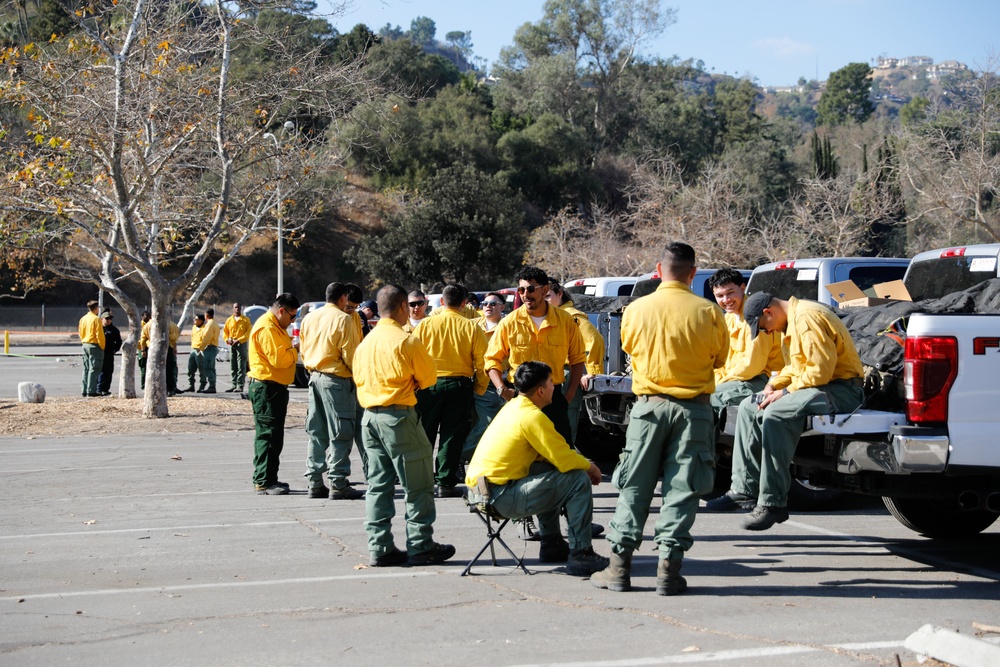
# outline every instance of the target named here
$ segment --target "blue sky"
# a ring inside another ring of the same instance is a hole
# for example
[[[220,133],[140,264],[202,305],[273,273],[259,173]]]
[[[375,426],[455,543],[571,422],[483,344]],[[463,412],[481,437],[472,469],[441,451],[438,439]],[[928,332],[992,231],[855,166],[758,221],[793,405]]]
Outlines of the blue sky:
[[[914,55],[930,56],[937,62],[954,59],[981,70],[992,49],[1000,56],[1000,1],[996,0],[757,0],[665,0],[662,5],[677,9],[677,21],[644,50],[644,55],[701,59],[710,71],[755,77],[762,85],[791,85],[800,77],[826,79],[829,73],[851,62],[871,62],[880,55],[895,57]],[[493,64],[502,48],[511,44],[516,29],[525,22],[535,22],[541,17],[544,0],[353,0],[349,9],[331,21],[342,33],[363,22],[375,30],[388,23],[407,29],[412,19],[423,15],[435,20],[439,41],[452,30],[471,31],[475,54]],[[340,0],[320,0],[320,12]]]

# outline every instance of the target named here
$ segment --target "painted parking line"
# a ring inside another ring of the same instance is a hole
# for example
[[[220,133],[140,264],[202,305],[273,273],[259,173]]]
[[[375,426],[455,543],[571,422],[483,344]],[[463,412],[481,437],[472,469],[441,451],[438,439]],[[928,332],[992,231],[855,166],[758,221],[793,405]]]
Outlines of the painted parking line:
[[[757,659],[789,655],[821,652],[825,650],[842,650],[859,651],[901,648],[905,644],[901,641],[895,641],[826,645],[822,647],[802,646],[779,646],[698,653],[615,660],[561,662],[555,663],[539,663],[516,665],[510,667],[640,667],[652,665],[675,664],[687,664]]]
[[[147,593],[167,593],[200,590],[243,588],[249,587],[311,584],[350,580],[365,580],[414,577],[435,576],[435,571],[423,571],[417,572],[407,571],[395,573],[361,574],[320,577],[279,579],[233,582],[219,582],[215,583],[127,588],[118,588],[62,592],[56,593],[28,594],[2,597],[0,600],[17,602],[31,600]]]
[[[119,529],[67,531],[62,532],[18,534],[14,535],[0,535],[0,541],[9,540],[26,540],[40,538],[67,537],[82,537],[100,535],[172,532],[203,530],[216,530],[224,528],[254,528],[268,526],[278,526],[312,524],[346,523],[355,522],[363,523],[365,519],[364,514],[353,517],[323,518],[317,519],[287,520],[258,522],[201,524],[157,527],[150,527]],[[448,517],[467,516],[467,512],[461,513],[438,513],[437,517]]]

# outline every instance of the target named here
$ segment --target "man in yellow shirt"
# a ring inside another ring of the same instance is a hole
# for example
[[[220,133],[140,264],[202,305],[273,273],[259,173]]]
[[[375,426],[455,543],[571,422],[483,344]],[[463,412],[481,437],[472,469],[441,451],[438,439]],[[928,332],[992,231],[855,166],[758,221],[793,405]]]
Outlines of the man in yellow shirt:
[[[352,373],[354,355],[362,336],[353,319],[344,309],[348,301],[348,287],[336,281],[326,286],[326,305],[308,313],[302,320],[300,330],[300,350],[303,364],[309,373],[309,401],[305,429],[308,436],[306,477],[309,497],[342,500],[361,499],[365,494],[349,485],[351,444],[355,434],[355,417],[357,402]],[[324,472],[329,480],[329,489],[323,483]]]
[[[149,310],[144,310],[141,315],[140,331],[141,329],[140,337],[137,343],[137,353],[138,365],[140,369],[140,387],[144,389],[145,385],[146,371],[148,356],[149,339],[146,324],[151,320],[151,314]]]
[[[505,360],[509,360],[510,368],[508,378],[512,379],[518,366],[527,361],[539,361],[551,367],[557,391],[552,402],[543,411],[553,422],[557,431],[569,442],[573,437],[568,415],[568,406],[580,388],[580,382],[585,370],[586,352],[580,329],[570,314],[558,308],[549,306],[545,299],[549,286],[548,276],[540,268],[525,266],[517,274],[518,291],[525,303],[502,320],[490,341],[485,358],[486,371],[497,393],[506,401],[514,398],[514,390],[504,383],[503,366]],[[567,379],[564,369],[568,364],[570,371]]]
[[[179,327],[174,323],[168,321],[168,341],[166,363],[166,381],[168,398],[182,392],[177,387],[178,372],[176,347],[180,333]],[[151,315],[149,319],[145,319],[142,325],[142,329],[138,345],[148,353],[150,341]],[[145,390],[145,365],[142,365],[143,369],[142,384],[143,390]]]
[[[252,325],[248,317],[243,315],[241,303],[233,303],[232,314],[226,321],[223,328],[223,336],[226,343],[230,348],[230,359],[232,387],[225,392],[243,392],[248,364],[247,355],[247,344]]]
[[[203,385],[208,385],[199,390],[199,393],[216,394],[216,360],[218,353],[218,346],[220,335],[220,328],[214,318],[214,308],[208,308],[205,313],[203,340],[205,346],[202,351],[202,357]]]
[[[598,330],[591,322],[586,313],[576,308],[570,294],[566,292],[560,283],[554,279],[550,278],[549,291],[545,299],[549,304],[562,309],[571,315],[578,326],[583,339],[586,353],[585,374],[581,379],[580,386],[569,403],[567,412],[572,434],[571,444],[575,445],[583,401],[583,393],[589,382],[591,376],[604,373],[605,340]]]
[[[600,485],[602,474],[598,467],[571,448],[542,410],[551,402],[555,391],[551,369],[544,363],[528,361],[517,367],[514,382],[519,394],[502,408],[485,432],[468,467],[466,481],[472,502],[487,502],[504,517],[519,518],[537,514],[540,537],[539,560],[544,563],[567,562],[566,572],[573,576],[587,576],[608,566],[608,560],[593,551],[591,525],[593,510],[592,486]],[[564,507],[566,511],[569,543],[560,534],[559,513]],[[488,497],[481,495],[483,487],[481,478],[485,478]]]
[[[206,373],[204,363],[204,350],[207,345],[205,317],[203,313],[196,313],[191,331],[191,348],[188,359],[187,375],[189,382],[186,392],[195,392],[196,375],[201,379],[196,393],[204,393],[206,385]]]
[[[420,424],[416,411],[416,390],[431,387],[436,381],[435,364],[421,341],[403,331],[403,326],[408,320],[406,293],[397,286],[389,285],[380,289],[377,295],[378,309],[382,319],[360,344],[355,354],[353,370],[359,403],[366,409],[361,424],[364,445],[368,458],[368,490],[366,494],[366,528],[371,566],[426,565],[441,563],[455,555],[454,546],[433,542],[433,523],[436,517],[433,488],[432,446]],[[390,523],[395,514],[394,495],[397,478],[404,488],[407,551],[399,550],[394,544]]]
[[[296,317],[300,304],[296,297],[287,292],[278,295],[269,310],[258,319],[251,331],[249,343],[249,397],[252,405],[255,427],[253,481],[257,495],[283,495],[288,493],[288,485],[278,481],[279,460],[284,440],[284,428],[289,394],[287,386],[293,382],[298,353],[287,330]]]
[[[721,309],[691,292],[690,286],[696,273],[694,248],[684,243],[670,243],[656,269],[663,279],[656,291],[633,302],[623,312],[621,327],[622,347],[632,358],[632,389],[638,398],[630,414],[625,451],[611,481],[621,490],[607,538],[612,544],[611,563],[607,569],[592,576],[591,581],[597,587],[617,591],[629,591],[632,553],[639,546],[657,482],[661,484],[663,499],[654,531],[654,541],[659,549],[656,590],[659,595],[675,595],[686,589],[686,582],[680,573],[684,553],[692,546],[691,528],[696,516],[700,497],[712,489],[714,480],[714,424],[709,397],[715,388],[714,369],[724,365],[728,349],[728,334]]]
[[[748,298],[744,308],[744,316],[753,337],[760,331],[783,335],[783,347],[787,354],[785,367],[764,386],[759,403],[751,397],[741,402],[736,425],[731,488],[725,495],[713,502],[715,511],[753,506],[753,511],[743,524],[746,530],[765,530],[788,519],[787,498],[791,484],[790,463],[808,416],[852,412],[863,403],[863,369],[854,343],[844,324],[831,309],[819,303],[792,297],[787,301],[759,291]]]
[[[403,330],[407,333],[412,333],[421,322],[426,318],[427,298],[425,294],[419,290],[413,290],[407,295],[408,315],[407,321],[403,326]]]
[[[718,426],[720,430],[725,426],[726,407],[737,405],[749,396],[761,391],[766,384],[772,371],[779,371],[784,365],[781,349],[781,336],[763,332],[755,338],[750,336],[750,328],[743,318],[743,309],[746,298],[745,289],[745,280],[739,271],[728,268],[717,271],[709,280],[709,285],[718,304],[725,312],[725,320],[729,334],[729,351],[725,365],[715,370],[716,389],[710,398],[719,418]]]
[[[103,365],[105,339],[103,327],[101,320],[98,316],[99,305],[97,301],[92,300],[87,303],[88,312],[79,320],[78,331],[82,346],[83,366],[82,389],[82,396],[89,397],[99,396],[98,389],[98,378]]]
[[[483,356],[486,350],[486,339],[481,329],[460,312],[466,303],[466,290],[462,285],[448,284],[442,290],[442,308],[432,317],[428,317],[412,334],[422,341],[435,363],[437,379],[433,386],[417,392],[417,411],[429,442],[434,443],[440,437],[435,468],[436,496],[440,498],[462,497],[462,491],[456,487],[461,481],[460,472],[462,449],[471,427],[473,396],[485,393],[488,384],[483,365]]]

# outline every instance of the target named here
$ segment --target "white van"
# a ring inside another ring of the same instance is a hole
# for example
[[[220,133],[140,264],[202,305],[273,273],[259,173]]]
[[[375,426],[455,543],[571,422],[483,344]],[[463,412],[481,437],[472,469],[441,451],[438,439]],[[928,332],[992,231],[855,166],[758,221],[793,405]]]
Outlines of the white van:
[[[567,281],[563,286],[566,291],[572,294],[583,294],[596,297],[611,297],[628,296],[632,295],[632,289],[638,279],[637,277],[599,277],[595,278],[583,278]]]

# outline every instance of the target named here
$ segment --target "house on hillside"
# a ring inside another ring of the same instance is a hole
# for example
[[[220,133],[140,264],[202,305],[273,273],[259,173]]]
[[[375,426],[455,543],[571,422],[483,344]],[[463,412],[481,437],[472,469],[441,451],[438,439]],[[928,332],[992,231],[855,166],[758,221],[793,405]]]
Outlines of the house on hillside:
[[[968,67],[964,64],[954,60],[950,60],[931,66],[927,69],[928,79],[936,80],[946,76],[950,76],[959,74],[968,70]]]

